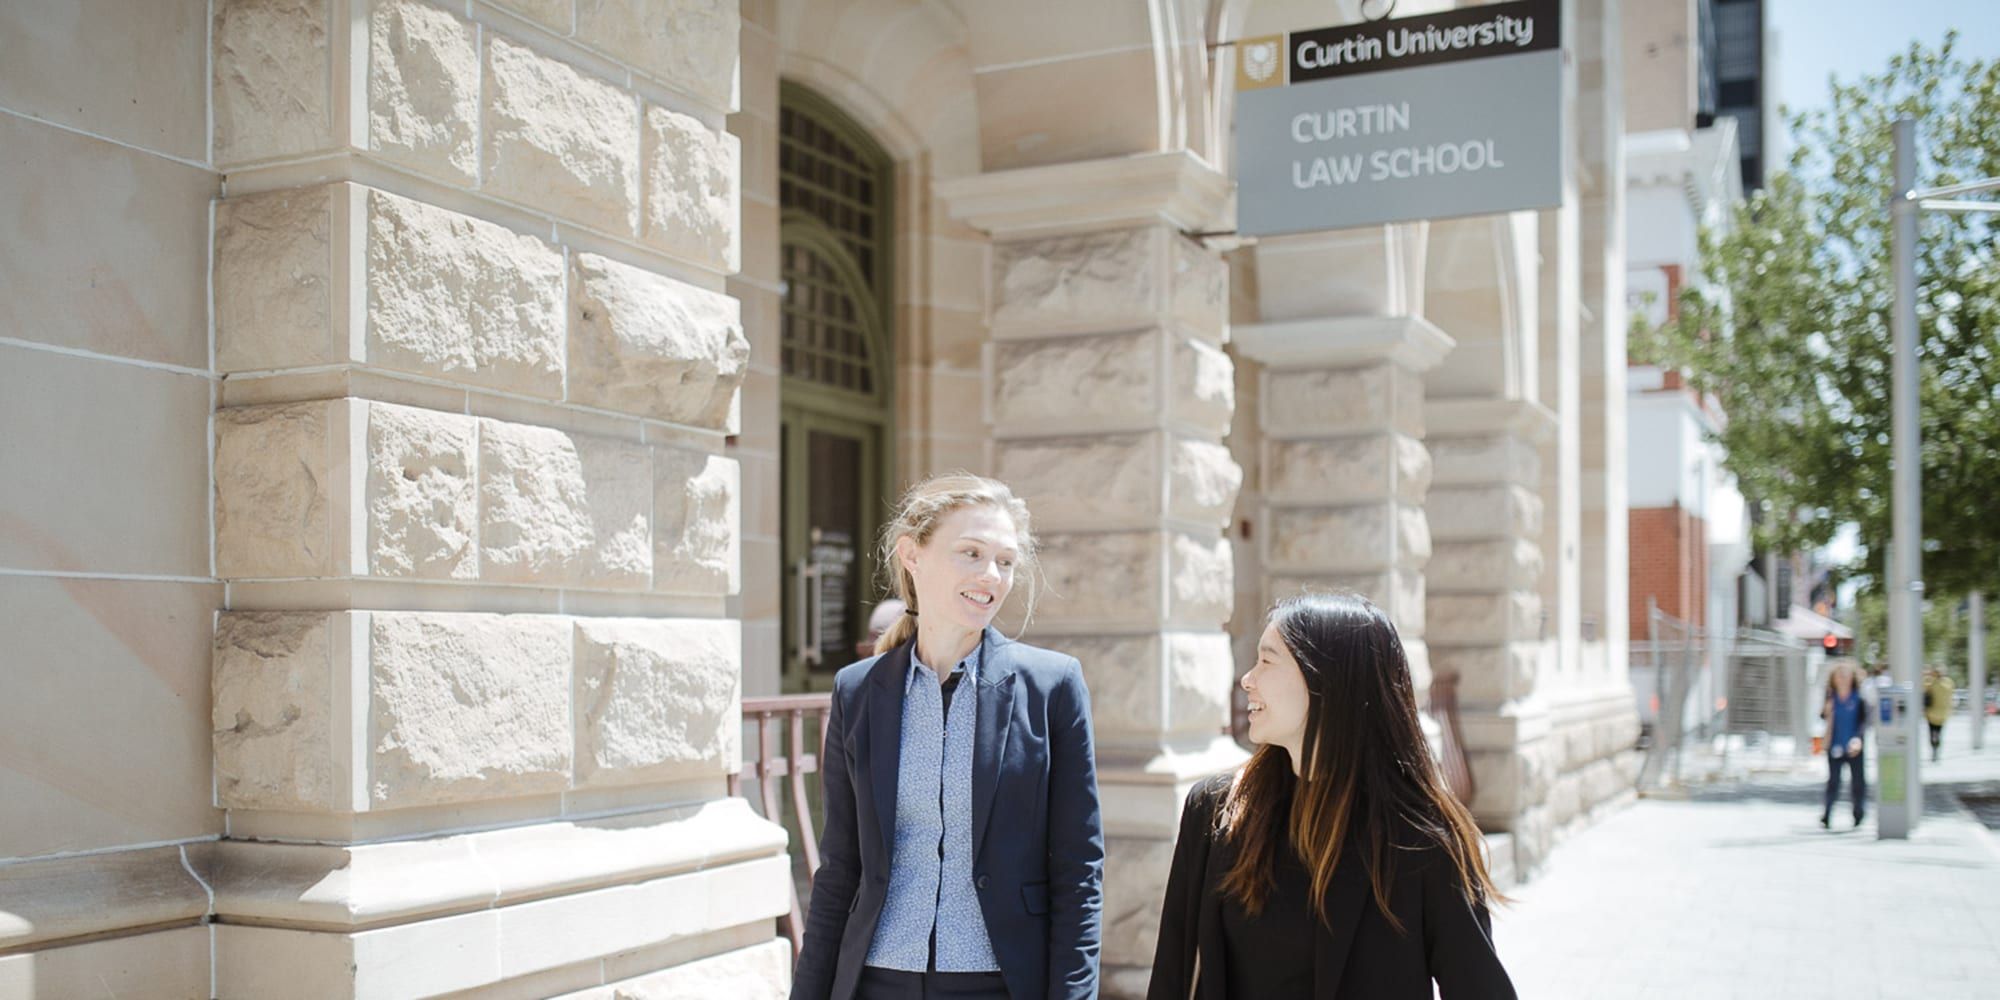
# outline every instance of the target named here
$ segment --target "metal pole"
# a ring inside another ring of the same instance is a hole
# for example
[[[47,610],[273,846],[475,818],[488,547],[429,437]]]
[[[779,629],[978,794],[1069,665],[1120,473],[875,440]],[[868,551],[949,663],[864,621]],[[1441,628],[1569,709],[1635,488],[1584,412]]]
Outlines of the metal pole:
[[[1970,733],[1971,745],[1974,750],[1983,749],[1984,705],[1986,682],[1984,593],[1975,590],[1969,597],[1969,609],[1971,617],[1969,640],[1969,701],[1971,706]]]
[[[1898,762],[1883,754],[1881,784],[1885,793],[1878,818],[1878,837],[1904,840],[1916,829],[1922,812],[1923,796],[1919,769],[1922,717],[1918,695],[1922,655],[1921,497],[1915,255],[1917,248],[1918,205],[1910,198],[1916,179],[1915,120],[1904,116],[1892,124],[1895,181],[1890,203],[1893,254],[1892,365],[1892,539],[1890,600],[1902,608],[1890,635],[1892,673],[1903,694],[1902,709],[1907,748]],[[1892,802],[1888,794],[1896,777],[1886,772],[1900,764],[1902,795]]]

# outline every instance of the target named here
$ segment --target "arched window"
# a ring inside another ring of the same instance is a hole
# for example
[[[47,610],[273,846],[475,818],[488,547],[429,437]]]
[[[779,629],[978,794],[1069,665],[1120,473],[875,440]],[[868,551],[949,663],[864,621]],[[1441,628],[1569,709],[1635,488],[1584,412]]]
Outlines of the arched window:
[[[892,462],[894,395],[891,211],[893,162],[862,128],[824,99],[790,82],[781,85],[779,139],[781,323],[780,368],[783,557],[787,584],[783,598],[786,690],[826,689],[834,671],[854,659],[878,591],[872,547],[883,520]]]

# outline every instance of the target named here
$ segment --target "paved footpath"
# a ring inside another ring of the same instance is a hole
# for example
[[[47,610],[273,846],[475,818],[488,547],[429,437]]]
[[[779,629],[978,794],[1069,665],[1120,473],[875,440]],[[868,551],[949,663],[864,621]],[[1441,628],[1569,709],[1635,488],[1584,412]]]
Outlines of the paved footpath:
[[[1560,845],[1536,876],[1510,893],[1518,901],[1495,914],[1496,944],[1523,998],[1908,998],[1912,1000],[2000,998],[2000,832],[1990,831],[1960,802],[1959,792],[1989,798],[1988,821],[2000,825],[2000,720],[1989,717],[1984,751],[1970,751],[1965,714],[1948,724],[1944,761],[1924,766],[1928,812],[1908,841],[1878,841],[1872,813],[1859,831],[1851,829],[1846,800],[1837,806],[1831,833],[1817,824],[1825,767],[1820,759],[1673,797],[1647,797]]]

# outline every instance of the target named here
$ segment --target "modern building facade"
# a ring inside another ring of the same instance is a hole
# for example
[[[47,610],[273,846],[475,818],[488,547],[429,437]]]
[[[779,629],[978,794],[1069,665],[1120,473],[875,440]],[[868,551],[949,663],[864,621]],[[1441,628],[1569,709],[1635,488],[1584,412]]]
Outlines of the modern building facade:
[[[1472,810],[1530,872],[1564,828],[1630,793],[1636,723],[1627,682],[1626,52],[1617,0],[1565,2],[1563,207],[1250,241],[1232,236],[1233,39],[1359,20],[1359,5],[1262,0],[1000,4],[936,0],[98,0],[0,8],[0,197],[8,221],[0,246],[0,657],[0,996],[782,996],[791,954],[777,932],[797,843],[725,788],[742,758],[741,697],[821,689],[850,654],[876,593],[869,547],[889,499],[913,478],[961,467],[1006,478],[1034,507],[1049,588],[1027,634],[1082,659],[1093,693],[1108,844],[1106,992],[1142,993],[1179,806],[1189,784],[1242,758],[1227,732],[1231,685],[1269,600],[1306,586],[1357,588],[1393,614],[1424,687],[1453,675],[1476,786]],[[1405,0],[1397,16],[1452,7]]]

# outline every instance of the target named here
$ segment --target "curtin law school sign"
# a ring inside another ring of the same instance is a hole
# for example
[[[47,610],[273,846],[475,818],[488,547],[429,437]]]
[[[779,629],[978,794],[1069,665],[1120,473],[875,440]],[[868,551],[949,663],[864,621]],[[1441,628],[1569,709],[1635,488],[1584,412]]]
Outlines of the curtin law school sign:
[[[1559,0],[1520,0],[1433,14],[1248,39],[1238,43],[1236,134],[1239,233],[1267,235],[1558,206],[1562,195],[1562,60]]]

